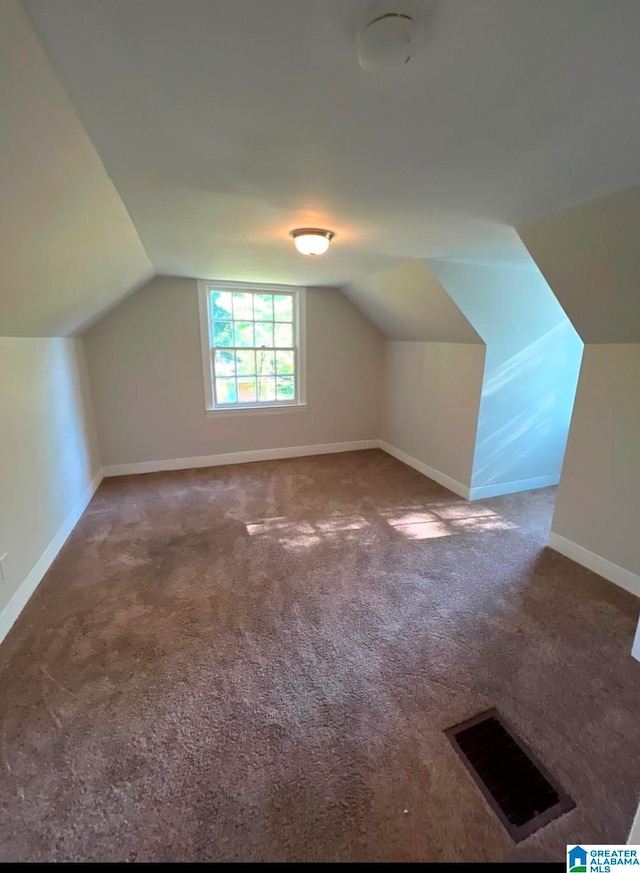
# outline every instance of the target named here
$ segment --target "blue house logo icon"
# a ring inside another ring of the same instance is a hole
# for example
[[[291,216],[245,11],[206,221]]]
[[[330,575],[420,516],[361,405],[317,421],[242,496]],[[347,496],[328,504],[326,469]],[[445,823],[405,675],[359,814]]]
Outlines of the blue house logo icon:
[[[569,873],[586,873],[587,867],[587,853],[585,849],[578,845],[568,851],[568,867]]]

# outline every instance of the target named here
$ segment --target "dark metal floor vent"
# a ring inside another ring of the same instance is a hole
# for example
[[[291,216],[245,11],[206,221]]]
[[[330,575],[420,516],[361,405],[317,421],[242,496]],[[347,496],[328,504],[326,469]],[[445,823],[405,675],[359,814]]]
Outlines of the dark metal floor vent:
[[[445,733],[483,794],[512,838],[517,842],[522,840],[549,822],[575,807],[575,803],[535,758],[495,709],[482,713],[469,720],[448,729]]]

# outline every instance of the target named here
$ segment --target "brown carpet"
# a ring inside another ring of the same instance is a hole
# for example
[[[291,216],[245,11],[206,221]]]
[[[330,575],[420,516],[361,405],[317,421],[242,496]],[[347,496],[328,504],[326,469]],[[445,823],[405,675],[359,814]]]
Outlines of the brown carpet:
[[[551,518],[554,489],[468,504],[380,451],[347,454],[106,480],[0,651],[0,694],[2,755],[0,857],[6,859],[564,860],[565,843],[625,841],[639,790],[640,665],[629,656],[638,608],[637,599],[544,547]],[[495,705],[577,802],[577,808],[515,847],[443,735],[442,729]]]

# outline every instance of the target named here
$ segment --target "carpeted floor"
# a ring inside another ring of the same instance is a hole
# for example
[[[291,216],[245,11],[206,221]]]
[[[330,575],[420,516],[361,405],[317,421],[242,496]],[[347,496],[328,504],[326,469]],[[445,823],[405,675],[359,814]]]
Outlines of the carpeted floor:
[[[0,700],[2,757],[0,859],[259,860],[563,860],[566,842],[624,842],[640,790],[640,665],[629,656],[638,609],[637,599],[544,547],[551,518],[554,489],[467,503],[379,451],[355,453],[106,480],[0,651]],[[515,847],[441,732],[447,727],[495,705],[577,802],[577,808]]]

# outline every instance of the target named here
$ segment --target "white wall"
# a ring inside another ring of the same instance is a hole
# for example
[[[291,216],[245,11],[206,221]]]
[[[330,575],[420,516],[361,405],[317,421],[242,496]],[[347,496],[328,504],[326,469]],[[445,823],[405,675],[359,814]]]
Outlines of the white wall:
[[[0,338],[0,408],[3,414],[0,435],[0,554],[9,553],[4,568],[5,579],[0,582],[0,640],[23,605],[22,598],[29,595],[42,576],[32,572],[51,543],[65,526],[73,526],[88,497],[92,480],[100,470],[99,455],[82,340],[55,338]]]
[[[570,423],[583,346],[581,341],[542,275],[532,262],[530,270],[465,264],[431,260],[428,264],[485,342],[487,350],[472,481],[472,496],[481,497],[558,483]]]
[[[386,442],[423,464],[468,488],[470,484],[483,375],[485,349],[484,345],[453,343],[386,342],[385,349],[384,398],[382,436]]]
[[[637,627],[633,645],[632,646],[632,655],[636,660],[640,661],[640,619]],[[640,815],[638,818],[639,842],[640,842]]]
[[[640,250],[636,234],[640,208],[640,186],[634,186],[518,227],[518,232],[586,344],[549,545],[640,596],[640,541],[638,520],[640,516],[640,390],[640,299],[639,288]]]
[[[640,344],[602,344],[585,346],[573,416],[552,526],[552,545],[563,547],[554,537],[560,537],[627,571],[613,579],[640,594],[640,453]],[[589,555],[571,554],[588,565]],[[606,568],[597,571],[607,575]]]
[[[376,439],[380,431],[383,340],[375,327],[336,289],[309,288],[307,294],[307,407],[286,411],[219,413],[205,415],[197,288],[196,280],[163,277],[154,279],[123,302],[87,331],[85,339],[103,461],[107,465],[168,460],[266,449]]]
[[[512,491],[554,485],[559,481],[571,418],[583,346],[569,322],[566,320],[504,360],[495,347],[488,346],[474,464],[473,486],[478,489],[474,494],[505,493],[505,485]]]
[[[640,845],[640,806],[639,804],[628,838],[628,844],[633,845]]]

